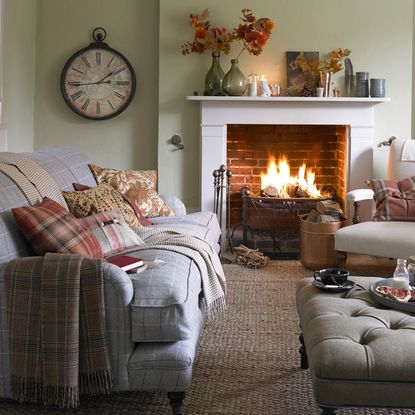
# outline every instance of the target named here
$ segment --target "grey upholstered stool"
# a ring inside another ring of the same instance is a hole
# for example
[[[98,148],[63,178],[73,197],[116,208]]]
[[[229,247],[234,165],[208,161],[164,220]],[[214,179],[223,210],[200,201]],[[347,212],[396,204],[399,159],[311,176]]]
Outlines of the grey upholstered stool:
[[[301,367],[310,370],[315,400],[322,409],[322,414],[333,414],[336,408],[351,406],[402,408],[415,408],[415,316],[395,310],[382,308],[373,300],[369,291],[357,290],[352,292],[346,297],[344,293],[336,294],[322,291],[311,285],[311,279],[304,279],[297,284],[297,309],[302,330]],[[362,277],[351,277],[354,281],[368,290],[370,286],[378,278]]]

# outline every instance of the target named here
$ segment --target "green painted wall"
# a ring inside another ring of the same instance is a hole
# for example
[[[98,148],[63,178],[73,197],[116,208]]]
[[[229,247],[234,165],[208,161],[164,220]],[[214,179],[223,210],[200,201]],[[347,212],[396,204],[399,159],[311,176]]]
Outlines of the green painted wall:
[[[140,168],[144,169],[157,168],[158,77],[158,2],[146,0],[39,0],[38,16],[35,105],[35,148],[53,145],[63,145],[75,147],[87,154],[92,161],[101,165],[119,168]],[[59,81],[62,68],[67,59],[77,50],[88,45],[91,41],[92,29],[101,26],[107,30],[107,43],[127,57],[135,70],[137,78],[137,91],[132,103],[123,113],[112,119],[101,121],[91,121],[78,116],[67,107],[61,95]]]
[[[36,17],[37,1],[28,0],[4,0],[3,33],[4,37],[3,74],[3,96],[2,121],[6,125],[8,137],[8,150],[13,151],[32,151],[34,143],[34,107],[35,85],[35,61],[36,39]]]
[[[50,145],[68,145],[81,149],[97,164],[126,168],[159,168],[160,191],[181,196],[188,207],[197,208],[199,201],[199,104],[186,102],[185,97],[195,90],[202,91],[204,77],[210,65],[210,55],[181,56],[179,48],[181,41],[192,38],[187,15],[209,6],[214,23],[231,27],[237,25],[240,9],[247,4],[242,0],[174,0],[116,0],[5,0],[4,33],[4,96],[3,119],[8,129],[10,151],[26,151]],[[414,9],[411,0],[399,0],[399,7],[389,0],[348,0],[316,0],[312,2],[301,0],[257,0],[249,2],[257,16],[267,16],[276,20],[277,26],[263,54],[257,58],[244,54],[240,60],[241,69],[247,74],[252,71],[265,74],[273,81],[285,84],[285,50],[318,50],[321,54],[339,46],[352,49],[351,59],[355,70],[369,70],[371,77],[385,77],[387,93],[393,101],[376,106],[376,143],[393,135],[409,138],[411,131],[412,61]],[[83,119],[68,109],[61,96],[59,84],[60,72],[67,58],[75,51],[89,43],[92,28],[104,26],[108,32],[108,43],[128,57],[136,72],[138,83],[137,93],[129,108],[116,118],[100,122]],[[374,148],[375,176],[384,176],[387,152]],[[184,151],[175,151],[169,140],[174,133],[182,133],[185,146]],[[230,59],[239,52],[235,47],[229,56],[221,58],[224,69],[228,69]]]
[[[387,152],[376,149],[376,143],[393,135],[409,138],[411,131],[412,56],[412,42],[413,8],[411,0],[399,0],[399,8],[391,0],[316,0],[312,1],[296,0],[255,0],[248,3],[258,17],[267,16],[276,21],[276,28],[262,55],[256,57],[245,54],[240,58],[240,67],[247,76],[251,72],[268,75],[268,79],[286,85],[286,71],[285,52],[291,50],[304,50],[324,52],[340,47],[346,47],[352,50],[351,59],[355,71],[369,71],[371,77],[386,78],[386,91],[392,102],[376,105],[375,124],[374,176],[381,176],[385,173]],[[181,56],[179,46],[182,41],[191,39],[192,33],[188,23],[188,13],[201,11],[209,6],[212,23],[229,27],[237,26],[240,9],[248,6],[245,0],[224,1],[220,0],[182,0],[176,1],[160,0],[159,117],[159,147],[158,154],[161,191],[180,195],[188,206],[198,206],[199,200],[199,143],[199,110],[197,102],[186,102],[185,97],[195,90],[202,92],[204,77],[210,65],[210,55],[199,55]],[[186,150],[175,153],[167,140],[175,133],[182,133]],[[228,57],[220,57],[225,71],[230,67],[229,62],[240,51],[236,46]]]

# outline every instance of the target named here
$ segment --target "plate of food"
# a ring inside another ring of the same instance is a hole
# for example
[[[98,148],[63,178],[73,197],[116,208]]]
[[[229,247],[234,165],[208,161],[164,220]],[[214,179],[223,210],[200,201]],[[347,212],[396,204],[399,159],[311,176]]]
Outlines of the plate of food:
[[[384,306],[406,312],[415,313],[415,290],[408,288],[395,288],[393,285],[393,279],[382,279],[372,284],[370,291],[375,301]]]

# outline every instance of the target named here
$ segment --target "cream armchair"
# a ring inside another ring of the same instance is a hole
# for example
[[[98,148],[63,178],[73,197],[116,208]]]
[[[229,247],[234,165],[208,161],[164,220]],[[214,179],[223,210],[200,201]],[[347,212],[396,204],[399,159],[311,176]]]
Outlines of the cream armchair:
[[[374,221],[360,222],[359,213],[360,202],[373,200],[374,191],[367,189],[358,189],[348,193],[346,199],[353,202],[355,207],[355,214],[353,218],[353,225],[347,226],[340,229],[335,233],[335,249],[340,253],[345,255],[347,252],[391,258],[406,258],[415,254],[415,222],[401,221]],[[402,161],[402,152],[406,140],[392,138],[387,171],[387,178],[398,180],[408,177],[415,176],[415,160],[411,161]]]

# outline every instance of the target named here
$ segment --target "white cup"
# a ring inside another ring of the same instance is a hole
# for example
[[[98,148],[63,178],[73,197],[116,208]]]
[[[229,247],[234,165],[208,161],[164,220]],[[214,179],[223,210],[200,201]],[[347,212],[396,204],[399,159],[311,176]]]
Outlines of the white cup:
[[[324,88],[322,87],[317,87],[316,90],[316,96],[319,97],[323,97],[324,92]]]

